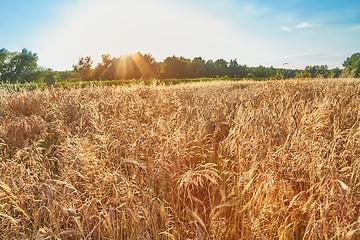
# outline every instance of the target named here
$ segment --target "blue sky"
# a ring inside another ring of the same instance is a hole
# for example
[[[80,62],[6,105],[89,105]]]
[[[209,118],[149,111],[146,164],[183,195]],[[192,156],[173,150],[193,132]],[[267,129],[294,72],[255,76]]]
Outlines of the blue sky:
[[[239,63],[254,66],[262,65],[280,67],[286,61],[289,68],[303,68],[307,65],[319,65],[326,64],[330,67],[341,67],[342,62],[353,53],[360,52],[360,0],[354,0],[286,0],[135,0],[0,0],[0,48],[6,48],[13,52],[26,48],[38,54],[40,65],[59,70],[71,69],[80,57],[91,55],[95,62],[100,60],[102,54],[108,53],[114,56],[140,51],[144,53],[150,53],[159,61],[166,57],[174,54],[191,58],[201,56],[206,59],[214,59],[223,58],[227,60],[237,58]]]

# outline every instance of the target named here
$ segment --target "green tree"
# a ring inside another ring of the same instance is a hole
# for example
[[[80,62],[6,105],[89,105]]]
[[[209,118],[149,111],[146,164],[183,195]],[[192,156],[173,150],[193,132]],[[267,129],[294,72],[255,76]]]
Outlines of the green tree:
[[[343,71],[339,68],[333,68],[335,69],[331,69],[329,72],[329,77],[333,78],[337,78],[341,76],[342,72]]]
[[[83,58],[85,57],[80,58],[77,64],[73,66],[74,71],[78,73],[83,81],[88,81],[93,79],[92,73],[93,75],[93,70],[92,66],[93,62],[90,56],[86,56],[88,57]]]
[[[33,82],[40,78],[42,74],[37,65],[38,58],[37,54],[30,51],[24,48],[21,52],[10,52],[5,49],[0,49],[0,77],[1,81],[5,82],[16,83]]]
[[[189,76],[189,66],[190,60],[183,57],[179,57],[174,56],[170,57],[167,57],[161,64],[161,68],[160,72],[162,78],[185,78]]]
[[[227,75],[228,75],[228,62],[226,60],[222,59],[219,59],[215,61],[215,65],[216,71],[217,76],[221,77]]]
[[[48,87],[56,85],[55,84],[55,78],[53,73],[47,73],[44,78],[44,81]]]
[[[9,64],[11,57],[10,53],[7,49],[3,48],[4,49],[0,49],[0,80],[2,81],[6,81],[5,76],[6,78],[8,77],[7,75],[9,71]]]
[[[354,53],[343,62],[345,63],[342,64],[345,69],[344,68],[344,73],[346,76],[355,77],[359,77],[360,75],[360,53]]]
[[[239,72],[240,66],[237,61],[237,59],[231,59],[229,63],[228,70],[228,75],[233,78],[239,77]]]
[[[114,72],[114,75],[115,79],[137,79],[141,78],[141,73],[137,65],[137,61],[135,59],[135,55],[123,55],[118,58],[113,58],[112,61],[111,72]]]
[[[57,81],[62,81],[66,82],[73,81],[78,81],[79,77],[78,73],[77,73],[73,70],[66,70],[64,71],[60,71],[56,72],[57,74],[56,79],[57,77]]]
[[[316,65],[312,66],[306,66],[304,70],[302,75],[305,77],[313,78],[318,77],[328,77],[330,71],[328,70],[328,66],[326,65]]]
[[[102,57],[102,62],[97,65],[93,72],[93,78],[97,80],[109,80],[114,79],[114,75],[112,71],[110,69],[112,64],[112,60],[110,55],[108,54],[103,54]]]
[[[316,68],[313,66],[307,65],[309,66],[306,66],[303,72],[303,76],[307,78],[314,78],[316,76],[316,72],[317,72]]]
[[[0,49],[0,66],[1,70],[2,68],[8,59],[9,55],[10,54],[8,50],[4,48]]]
[[[206,73],[206,77],[216,77],[217,73],[216,72],[216,66],[213,60],[209,59],[211,60],[207,60],[205,64]]]
[[[195,57],[191,62],[189,68],[189,77],[194,78],[198,78],[207,76],[206,75],[206,65],[205,60],[200,57]]]
[[[132,56],[133,60],[134,61],[136,66],[139,70],[141,74],[141,77],[145,79],[156,78],[159,76],[158,65],[154,57],[150,54],[143,54],[139,52]]]
[[[324,78],[328,77],[330,71],[329,70],[327,65],[319,65],[321,66],[316,66],[318,67],[317,70],[317,77],[324,77]]]
[[[268,68],[264,67],[266,66],[259,65],[261,66],[256,67],[253,69],[255,78],[264,78],[262,79],[269,77],[268,72]]]

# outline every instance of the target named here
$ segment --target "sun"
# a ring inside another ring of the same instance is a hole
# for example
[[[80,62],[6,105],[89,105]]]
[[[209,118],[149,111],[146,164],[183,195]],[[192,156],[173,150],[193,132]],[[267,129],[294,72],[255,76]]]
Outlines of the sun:
[[[47,34],[41,37],[38,44],[34,49],[40,56],[40,63],[50,64],[61,70],[71,69],[72,65],[77,62],[80,57],[91,56],[95,63],[101,62],[102,54],[109,54],[116,57],[131,52],[151,53],[158,61],[172,55],[185,56],[190,58],[201,56],[208,59],[225,58],[235,58],[234,52],[240,52],[244,53],[253,51],[251,44],[240,44],[239,40],[253,44],[255,40],[247,41],[245,36],[238,35],[238,29],[233,29],[222,20],[197,9],[186,6],[186,4],[173,1],[155,0],[150,1],[144,0],[133,1],[117,0],[102,1],[98,0],[81,1],[61,14],[64,16],[57,24],[51,24],[46,30]],[[226,48],[218,46],[224,43],[226,38]]]
[[[154,58],[149,54],[143,54],[139,52],[123,55],[119,57],[114,57],[111,61],[113,66],[115,70],[115,79],[127,79],[134,78],[139,79],[143,78],[145,79],[158,77],[157,74],[157,64]],[[106,63],[102,63],[103,66]]]

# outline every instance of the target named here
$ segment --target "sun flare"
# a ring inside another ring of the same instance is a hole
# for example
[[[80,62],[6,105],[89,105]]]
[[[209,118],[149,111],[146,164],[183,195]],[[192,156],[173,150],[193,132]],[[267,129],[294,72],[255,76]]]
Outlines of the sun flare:
[[[89,1],[81,1],[74,7],[66,11],[66,19],[60,22],[55,26],[50,26],[50,34],[44,37],[35,50],[42,53],[39,63],[52,62],[59,68],[69,69],[80,57],[91,56],[95,63],[100,62],[102,54],[109,54],[117,56],[133,52],[151,53],[155,58],[160,60],[172,54],[190,57],[201,56],[205,58],[238,57],[234,52],[250,53],[255,50],[256,41],[240,33],[239,29],[233,29],[222,19],[213,17],[195,9],[191,9],[177,3],[160,0],[149,1],[141,0],[135,2],[123,0],[119,1],[111,0],[106,1],[93,0]],[[225,39],[227,48],[222,48],[217,46],[224,44]],[[54,59],[54,48],[57,53]]]

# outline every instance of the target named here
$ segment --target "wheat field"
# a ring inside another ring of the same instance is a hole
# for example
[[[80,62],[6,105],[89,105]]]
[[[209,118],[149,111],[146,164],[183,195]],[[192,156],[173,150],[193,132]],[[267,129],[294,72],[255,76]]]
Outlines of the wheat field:
[[[140,84],[128,87],[96,87],[18,91],[0,90],[0,239],[355,239],[360,239],[360,81],[353,79],[317,79],[258,82],[225,82],[197,83],[172,86],[147,86]]]

